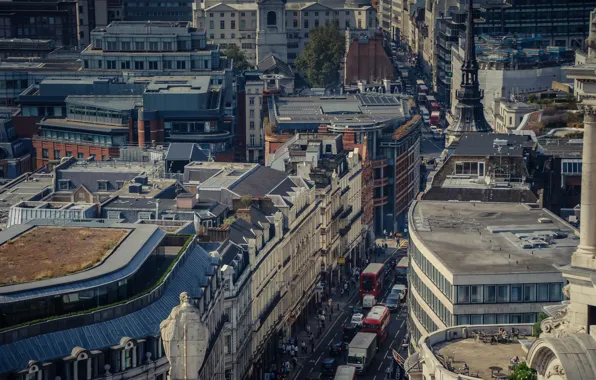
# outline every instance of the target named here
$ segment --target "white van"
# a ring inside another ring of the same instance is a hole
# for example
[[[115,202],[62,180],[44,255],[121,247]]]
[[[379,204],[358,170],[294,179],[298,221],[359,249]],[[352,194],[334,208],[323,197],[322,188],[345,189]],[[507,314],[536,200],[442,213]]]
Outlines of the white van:
[[[403,301],[404,300],[407,293],[407,289],[405,285],[399,284],[395,285],[394,285],[391,290],[391,295],[396,295],[399,297],[400,301]]]
[[[366,309],[369,309],[376,305],[376,299],[374,295],[370,295],[370,294],[364,296],[362,302],[362,307]]]

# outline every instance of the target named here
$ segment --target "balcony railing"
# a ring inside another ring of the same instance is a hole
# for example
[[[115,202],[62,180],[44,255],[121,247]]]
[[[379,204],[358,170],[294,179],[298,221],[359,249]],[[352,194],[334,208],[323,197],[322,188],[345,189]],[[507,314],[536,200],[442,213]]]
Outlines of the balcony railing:
[[[374,169],[381,168],[388,166],[388,159],[385,157],[381,157],[377,158],[373,158],[371,164]]]
[[[281,293],[277,292],[275,296],[271,301],[267,307],[262,311],[259,317],[261,326],[266,321],[268,317],[275,308],[281,299]]]
[[[332,215],[332,219],[336,219],[342,214],[344,210],[344,206],[342,206],[344,205],[340,206],[336,212]]]
[[[343,219],[349,216],[351,213],[353,209],[353,206],[351,205],[350,204],[340,216],[341,219]]]
[[[388,183],[388,178],[384,177],[386,178],[374,179],[373,182],[373,187],[382,187],[387,185]]]
[[[379,207],[388,204],[388,197],[386,196],[382,197],[373,199],[373,207]]]

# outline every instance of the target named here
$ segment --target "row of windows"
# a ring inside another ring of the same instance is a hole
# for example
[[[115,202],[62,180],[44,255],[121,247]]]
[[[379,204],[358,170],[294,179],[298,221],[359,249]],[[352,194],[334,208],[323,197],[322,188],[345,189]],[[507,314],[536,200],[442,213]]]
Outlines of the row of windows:
[[[430,263],[427,259],[414,244],[410,244],[411,248],[412,258],[416,264],[420,267],[424,274],[430,279],[432,283],[436,285],[443,294],[451,301],[453,301],[452,292],[452,285],[436,267]]]
[[[580,173],[582,172],[582,168],[583,166],[581,161],[569,162],[568,160],[567,162],[563,161],[562,166],[562,173]]]
[[[500,303],[523,302],[560,302],[562,299],[562,283],[542,283],[540,284],[522,284],[500,285],[464,285],[456,286],[457,299],[456,304],[483,303]]]
[[[485,175],[485,162],[456,162],[455,167],[455,175],[470,175],[477,176],[481,177]]]
[[[424,283],[418,276],[415,271],[410,271],[410,287],[415,289],[421,297],[433,311],[443,322],[447,326],[451,325],[452,318],[452,314],[445,306],[437,297]]]
[[[47,159],[49,159],[49,152],[47,148],[42,148],[42,158]],[[54,159],[58,159],[62,157],[61,155],[61,151],[59,150],[54,150]],[[84,159],[84,153],[79,152],[78,154],[77,152],[77,158],[80,159]],[[73,156],[73,152],[71,151],[66,151],[66,153],[65,157],[71,157]],[[68,190],[68,182],[66,185],[66,189],[64,189],[62,183],[60,186],[60,190]]]
[[[439,329],[438,327],[431,318],[418,303],[414,296],[410,295],[409,299],[410,301],[410,306],[411,310],[417,319],[422,325],[429,334]]]
[[[69,140],[73,142],[77,142],[92,143],[96,145],[104,145],[108,146],[115,145],[117,146],[126,144],[126,135],[118,136],[110,136],[76,132],[68,132],[44,129],[40,131],[40,135],[47,138],[61,140]]]
[[[179,60],[145,61],[139,60],[131,61],[127,60],[118,62],[113,60],[109,60],[105,61],[105,69],[112,70],[120,69],[121,70],[128,70],[132,69],[139,70],[168,70],[175,69],[179,70],[192,69],[209,69],[211,65],[210,63],[210,59],[202,59],[198,60],[191,60],[190,64],[184,60]],[[102,69],[104,65],[103,60],[94,61],[84,60],[83,67],[86,69],[90,68],[95,69],[95,68]],[[90,67],[90,65],[96,65],[96,67]]]
[[[483,314],[461,315],[456,315],[456,325],[480,325],[485,324],[487,325],[502,324],[536,323],[538,317],[537,313],[514,313],[510,314],[506,313],[500,314]]]
[[[149,6],[170,7],[192,7],[192,2],[162,2],[156,3],[148,2],[150,3],[142,2],[130,2],[125,4],[126,7],[142,7]]]
[[[245,17],[247,13],[252,16],[255,17],[257,12],[241,12],[240,15],[241,17]],[[236,17],[235,12],[231,12],[229,17]],[[210,11],[209,16],[209,17],[213,18],[215,13],[211,12]],[[324,16],[330,16],[330,11],[326,11]],[[324,13],[322,12],[314,12],[315,17],[319,16],[319,13]],[[309,16],[309,12],[307,10],[305,13],[304,11],[304,16]],[[351,12],[349,11],[345,11],[345,15],[349,16]],[[221,11],[220,16],[221,17],[225,17],[225,13]],[[293,16],[296,17],[298,16],[298,12],[293,12]],[[357,11],[357,15],[362,15],[362,11]],[[339,15],[339,11],[335,11],[334,13],[336,16]],[[369,16],[372,17],[372,12],[369,12]]]
[[[153,16],[157,17],[164,16],[188,17],[188,12],[178,11],[180,12],[166,12],[162,11],[158,12],[135,12],[127,11],[126,13],[128,17],[133,16],[142,17]]]

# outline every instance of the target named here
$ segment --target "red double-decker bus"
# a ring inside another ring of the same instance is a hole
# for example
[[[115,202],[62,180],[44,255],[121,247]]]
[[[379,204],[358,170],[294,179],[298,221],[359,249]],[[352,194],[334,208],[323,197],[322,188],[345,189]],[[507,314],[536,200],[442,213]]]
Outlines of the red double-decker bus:
[[[377,263],[373,263],[368,265],[360,275],[360,291],[361,299],[368,294],[374,295],[378,299],[382,294],[384,288],[385,278],[385,274],[384,265]]]
[[[377,335],[379,342],[383,342],[387,338],[388,334],[388,327],[390,323],[391,319],[390,310],[385,306],[374,306],[367,315],[363,321],[362,328],[362,332],[369,332],[374,333]]]

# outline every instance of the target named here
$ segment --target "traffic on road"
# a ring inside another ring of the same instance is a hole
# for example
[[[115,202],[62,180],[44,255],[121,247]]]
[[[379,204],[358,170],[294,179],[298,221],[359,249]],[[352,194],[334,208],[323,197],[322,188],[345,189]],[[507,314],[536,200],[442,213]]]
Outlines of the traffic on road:
[[[335,317],[324,334],[321,343],[307,357],[301,370],[293,379],[353,379],[378,380],[403,378],[402,372],[396,364],[393,355],[393,350],[406,357],[407,339],[407,259],[405,249],[387,248],[388,252],[384,259],[376,263],[370,263],[360,274],[357,291],[352,294],[347,306],[338,312],[334,312]],[[367,298],[374,298],[374,304],[365,306],[363,302]]]

